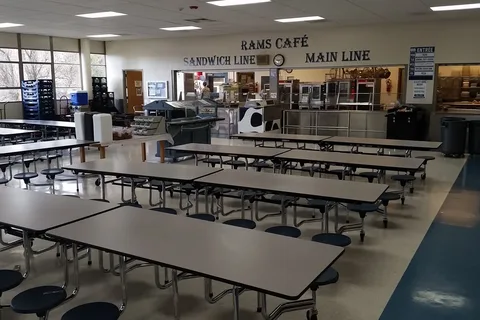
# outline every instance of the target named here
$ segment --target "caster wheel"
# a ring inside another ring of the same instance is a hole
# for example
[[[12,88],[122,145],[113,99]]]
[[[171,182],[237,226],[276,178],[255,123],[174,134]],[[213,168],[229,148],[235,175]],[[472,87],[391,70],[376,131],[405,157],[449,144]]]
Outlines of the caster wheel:
[[[216,218],[217,222],[219,219],[218,215]]]
[[[60,253],[58,253],[57,252],[56,257],[60,257]]]
[[[92,265],[92,261],[88,261],[87,265],[88,263],[88,266],[90,266]]]
[[[425,180],[426,179],[426,175],[424,174],[422,174],[421,177],[422,180]]]
[[[405,198],[401,198],[401,202],[403,206],[405,203]]]
[[[213,293],[209,293],[209,297],[212,298],[213,298]]]
[[[347,225],[348,224],[351,222],[348,220],[345,221]]]
[[[386,220],[383,221],[384,228],[388,228],[388,221]]]
[[[410,194],[413,194],[414,192],[414,188],[410,188],[410,191],[409,189]]]
[[[170,197],[173,198],[173,190],[170,190]]]
[[[360,239],[362,243],[364,242],[365,238],[365,234],[363,233],[360,234]]]
[[[257,313],[261,313],[262,312],[262,308],[261,307],[257,307]]]
[[[312,314],[312,311],[310,310],[308,310],[306,314],[307,320],[315,320],[319,319],[317,318],[317,314]]]
[[[100,179],[97,179],[95,182],[96,187],[97,186],[100,186]]]

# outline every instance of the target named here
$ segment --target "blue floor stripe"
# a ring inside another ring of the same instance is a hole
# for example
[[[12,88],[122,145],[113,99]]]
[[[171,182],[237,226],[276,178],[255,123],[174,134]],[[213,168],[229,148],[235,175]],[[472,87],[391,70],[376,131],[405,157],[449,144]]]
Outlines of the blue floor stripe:
[[[454,184],[450,192],[389,301],[380,319],[384,320],[409,319],[433,320],[448,319],[480,319],[480,189],[480,159],[469,159]]]

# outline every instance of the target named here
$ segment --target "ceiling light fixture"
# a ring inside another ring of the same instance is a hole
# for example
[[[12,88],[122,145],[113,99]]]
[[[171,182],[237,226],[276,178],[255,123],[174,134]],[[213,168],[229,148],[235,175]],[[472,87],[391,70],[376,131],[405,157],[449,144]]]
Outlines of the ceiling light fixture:
[[[229,6],[246,5],[250,4],[267,3],[272,1],[270,0],[221,0],[217,1],[210,1],[206,3],[210,4],[223,7],[225,6]]]
[[[183,31],[196,30],[201,29],[200,27],[192,26],[181,26],[177,27],[172,27],[160,28],[161,30],[170,31]]]
[[[86,37],[93,38],[105,38],[120,37],[120,35],[114,34],[100,34],[96,35],[89,35]]]
[[[11,23],[0,23],[0,28],[4,28],[19,27],[24,26],[23,24]]]
[[[480,3],[474,3],[470,4],[453,5],[439,6],[431,7],[429,8],[433,11],[450,11],[463,10],[480,9]]]
[[[284,23],[305,22],[312,21],[324,20],[324,18],[319,16],[311,16],[307,17],[303,17],[291,18],[277,19],[274,21]]]
[[[109,11],[105,12],[97,12],[95,13],[79,14],[75,16],[86,18],[92,18],[90,19],[97,18],[104,18],[121,16],[125,16],[127,14],[112,11]]]

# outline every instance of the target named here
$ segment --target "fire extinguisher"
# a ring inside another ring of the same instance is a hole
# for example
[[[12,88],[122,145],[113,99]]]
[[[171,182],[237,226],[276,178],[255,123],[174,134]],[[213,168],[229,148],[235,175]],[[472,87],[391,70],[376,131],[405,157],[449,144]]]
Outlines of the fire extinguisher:
[[[391,80],[389,79],[387,79],[386,82],[386,90],[388,94],[391,94],[392,89],[393,85]]]

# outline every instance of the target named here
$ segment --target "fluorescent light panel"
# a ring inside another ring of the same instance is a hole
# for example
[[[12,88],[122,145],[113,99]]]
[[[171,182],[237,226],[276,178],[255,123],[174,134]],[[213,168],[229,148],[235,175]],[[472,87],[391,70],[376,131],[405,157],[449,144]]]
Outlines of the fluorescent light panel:
[[[324,18],[319,16],[311,16],[307,17],[302,17],[292,18],[278,19],[274,20],[277,22],[286,23],[303,22],[312,21],[324,20]]]
[[[223,7],[225,6],[229,6],[246,5],[250,4],[267,3],[272,1],[270,0],[222,0],[218,1],[211,1],[206,3],[210,4]]]
[[[170,31],[181,31],[196,30],[201,29],[200,27],[192,26],[181,26],[177,27],[172,27],[160,28],[161,30]]]
[[[433,11],[448,11],[463,10],[480,9],[480,3],[473,3],[471,4],[451,5],[441,6],[437,6],[429,8]]]
[[[89,35],[86,37],[93,38],[105,38],[120,37],[120,35],[114,34],[100,34],[96,35]]]
[[[7,23],[0,23],[0,28],[6,28],[17,27],[24,26],[23,24],[11,23],[5,22]]]
[[[124,16],[127,14],[112,11],[108,11],[106,12],[101,12],[82,14],[77,15],[75,16],[86,18],[104,18],[120,16]]]

